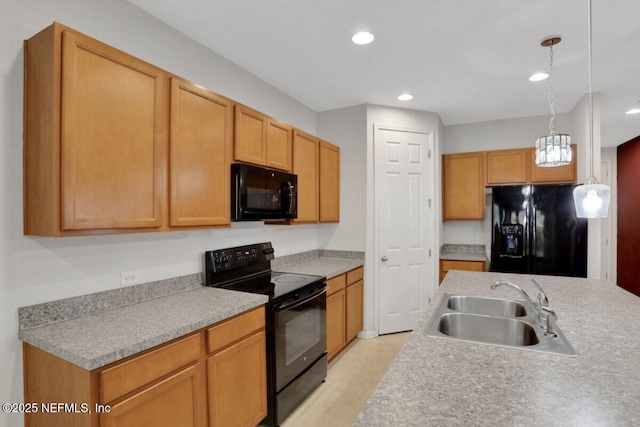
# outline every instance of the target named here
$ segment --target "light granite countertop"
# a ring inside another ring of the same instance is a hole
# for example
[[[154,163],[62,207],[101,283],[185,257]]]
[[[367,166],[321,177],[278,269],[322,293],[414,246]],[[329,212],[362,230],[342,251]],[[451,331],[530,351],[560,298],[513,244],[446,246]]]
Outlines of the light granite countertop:
[[[440,259],[445,260],[474,261],[488,262],[485,246],[483,245],[472,245],[450,244],[444,244],[440,250]]]
[[[431,301],[418,326],[412,333],[354,423],[358,426],[496,426],[640,426],[640,298],[608,282],[574,278],[494,273],[451,271]],[[558,325],[579,355],[575,357],[552,355],[425,336],[426,327],[443,294],[481,295],[519,299],[519,294],[512,289],[503,287],[491,292],[490,285],[499,280],[509,280],[525,289],[531,297],[536,295],[535,289],[529,282],[531,277],[535,277],[547,294],[552,308],[558,314]]]
[[[364,261],[357,259],[345,259],[335,258],[321,257],[294,264],[282,266],[274,269],[274,271],[301,274],[307,274],[325,276],[328,278],[334,277],[364,265]]]
[[[267,302],[267,296],[201,286],[197,288],[125,306],[46,325],[19,331],[19,339],[88,370],[92,370],[185,335],[263,304]]]

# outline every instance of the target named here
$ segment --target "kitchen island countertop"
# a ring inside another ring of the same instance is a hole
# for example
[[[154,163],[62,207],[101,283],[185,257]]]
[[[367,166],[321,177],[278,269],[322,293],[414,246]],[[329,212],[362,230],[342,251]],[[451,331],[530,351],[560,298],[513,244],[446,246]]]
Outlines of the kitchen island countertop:
[[[553,426],[580,425],[632,426],[640,424],[640,330],[640,298],[608,282],[575,278],[494,273],[451,271],[431,301],[418,326],[410,335],[402,349],[355,421],[355,426],[386,426],[390,425],[415,426],[469,426],[490,425]],[[520,295],[512,289],[504,287],[491,291],[490,285],[499,280],[508,280],[522,287],[535,299],[536,289],[529,283],[531,277],[535,277],[549,297],[550,307],[558,314],[558,324],[578,354],[574,357],[545,354],[425,336],[426,327],[443,294],[479,295],[519,299]]]

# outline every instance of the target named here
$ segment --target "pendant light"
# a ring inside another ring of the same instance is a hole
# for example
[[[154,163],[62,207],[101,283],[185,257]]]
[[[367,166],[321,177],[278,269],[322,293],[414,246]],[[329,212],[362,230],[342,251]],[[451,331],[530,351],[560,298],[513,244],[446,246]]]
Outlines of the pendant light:
[[[588,60],[589,82],[589,141],[590,163],[590,175],[585,184],[574,187],[573,194],[577,217],[584,218],[603,218],[607,216],[611,193],[610,187],[604,184],[600,184],[595,177],[593,173],[594,168],[593,151],[593,107],[592,84],[591,32],[591,0],[587,0],[588,6]]]
[[[541,42],[542,46],[549,47],[550,55],[550,61],[549,74],[550,84],[548,96],[548,100],[551,112],[551,117],[549,127],[550,134],[537,139],[535,143],[535,162],[538,167],[552,167],[563,166],[571,163],[572,159],[572,153],[570,145],[571,139],[569,135],[565,134],[556,134],[554,126],[555,115],[554,104],[553,71],[553,46],[561,42],[561,36],[549,36]]]

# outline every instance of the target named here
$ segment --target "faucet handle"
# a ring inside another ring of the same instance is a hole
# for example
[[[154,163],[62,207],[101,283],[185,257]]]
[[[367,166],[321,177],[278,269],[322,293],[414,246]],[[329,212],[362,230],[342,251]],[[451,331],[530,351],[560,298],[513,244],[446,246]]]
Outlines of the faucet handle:
[[[551,319],[553,319],[554,323],[558,319],[555,311],[546,306],[541,306],[539,313],[539,320],[540,324],[545,330],[545,336],[550,337],[556,337],[557,335],[553,329],[553,325]]]
[[[548,307],[549,301],[546,294],[542,288],[537,282],[535,279],[531,278],[531,281],[538,289],[537,301],[539,306],[539,309],[543,307]]]

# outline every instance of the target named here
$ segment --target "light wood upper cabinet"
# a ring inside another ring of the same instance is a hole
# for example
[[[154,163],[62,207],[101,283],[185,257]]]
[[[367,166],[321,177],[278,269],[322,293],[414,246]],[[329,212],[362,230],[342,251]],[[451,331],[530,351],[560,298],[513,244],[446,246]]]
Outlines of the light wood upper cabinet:
[[[161,224],[163,195],[166,190],[166,128],[162,119],[167,109],[167,79],[162,70],[95,40],[55,23],[25,42],[25,129],[24,134],[25,234],[52,236],[82,234],[82,230],[137,228],[158,228]]]
[[[486,181],[487,185],[508,184],[522,184],[526,183],[528,178],[529,156],[528,150],[516,149],[511,150],[500,150],[490,151],[486,153]]]
[[[290,172],[292,168],[292,127],[269,117],[260,112],[240,104],[236,104],[234,118],[235,125],[234,146],[234,160],[259,165],[265,166]]]
[[[443,191],[443,220],[484,220],[484,153],[479,152],[461,153],[443,155],[442,159]]]
[[[319,218],[320,222],[339,222],[340,218],[340,148],[325,141],[321,141],[320,146],[320,174],[319,205],[320,211]]]
[[[535,165],[535,149],[531,148],[527,148],[503,150],[486,151],[486,174],[487,178],[486,182],[487,186],[518,184],[550,184],[575,183],[577,179],[576,154],[576,150],[575,145],[572,145],[573,155],[573,161],[569,165],[557,167],[539,167]]]
[[[576,145],[571,145],[573,158],[572,161],[569,165],[556,167],[539,167],[535,165],[535,149],[528,149],[530,157],[531,181],[533,183],[573,183],[577,182],[577,160]]]
[[[316,137],[296,129],[293,138],[293,173],[298,176],[298,215],[294,222],[318,222],[319,218],[319,152],[320,140]]]
[[[267,153],[266,139],[267,131],[267,116],[255,110],[240,104],[236,104],[235,109],[234,123],[235,128],[234,141],[234,160],[246,162],[261,165],[266,165]]]
[[[292,150],[293,128],[286,124],[273,119],[269,118],[267,122],[266,152],[267,154],[266,166],[290,172],[292,171]]]
[[[170,199],[169,210],[170,226],[214,226],[230,224],[230,172],[232,111],[232,101],[184,80],[173,77],[171,83],[171,104],[169,164]]]

